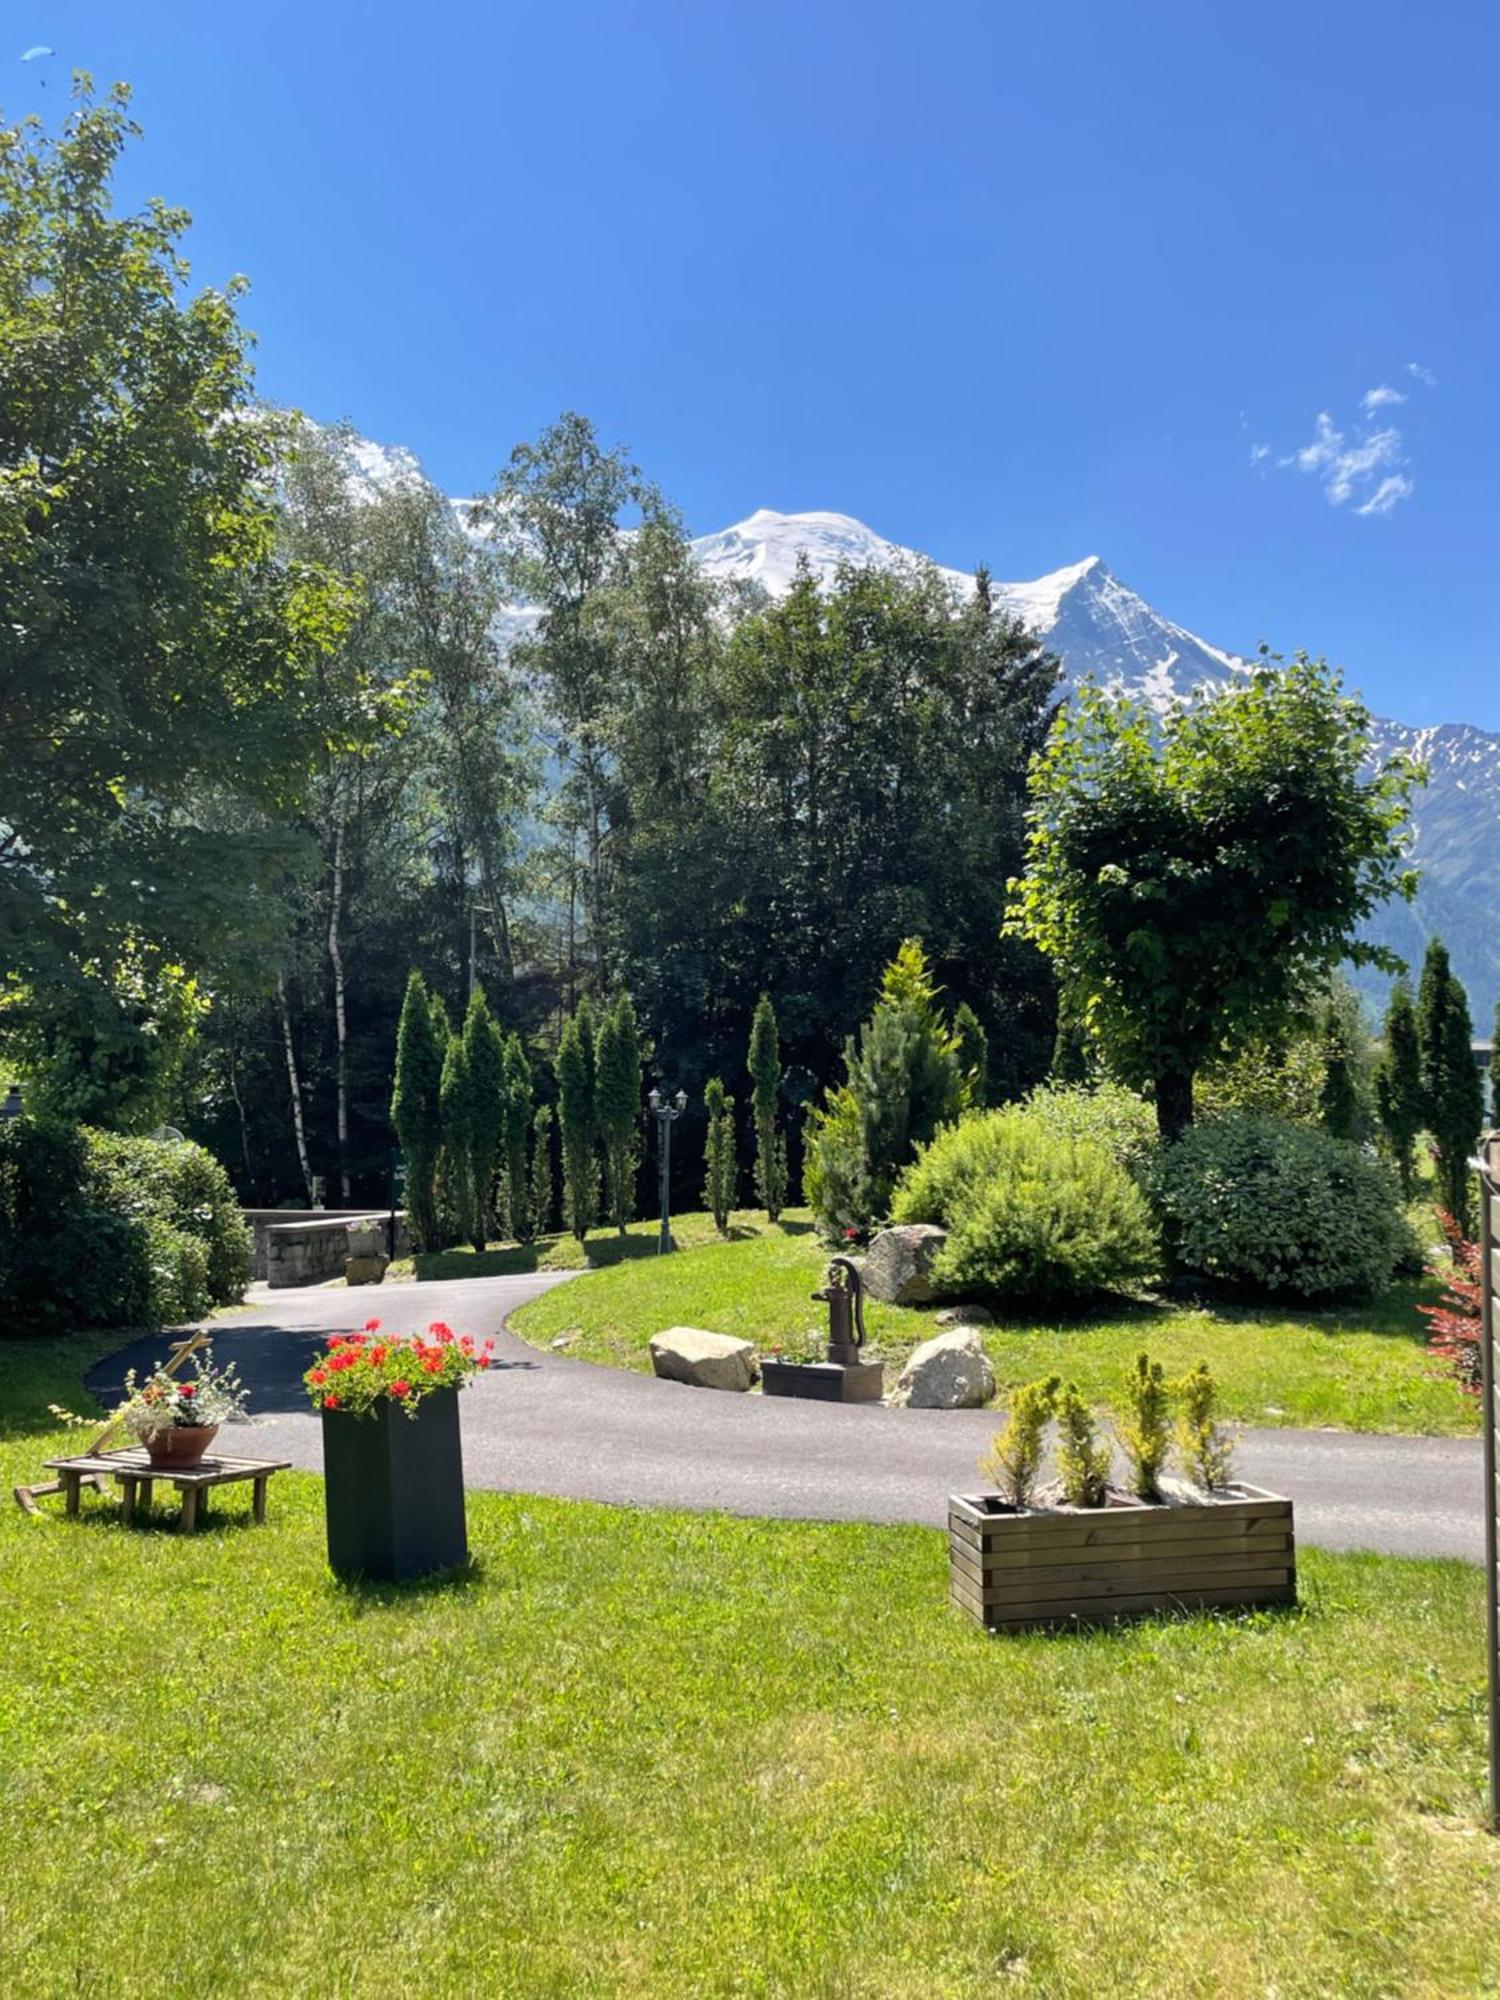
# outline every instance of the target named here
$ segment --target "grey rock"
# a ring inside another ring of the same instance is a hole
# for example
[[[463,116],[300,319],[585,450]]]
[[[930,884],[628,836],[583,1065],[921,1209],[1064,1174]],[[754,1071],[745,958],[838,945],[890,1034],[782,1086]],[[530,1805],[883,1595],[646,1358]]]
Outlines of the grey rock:
[[[976,1329],[962,1326],[939,1334],[915,1349],[900,1374],[889,1400],[890,1406],[929,1409],[962,1409],[982,1406],[995,1394],[995,1375]]]
[[[875,1300],[901,1305],[921,1305],[932,1301],[937,1295],[930,1276],[933,1259],[947,1241],[947,1231],[933,1224],[902,1224],[881,1230],[872,1241],[861,1272],[866,1293]]]
[[[659,1378],[710,1388],[744,1392],[749,1390],[759,1374],[755,1348],[747,1341],[689,1327],[673,1327],[651,1338],[649,1346],[654,1372]]]
[[[352,1286],[382,1283],[389,1260],[382,1254],[370,1255],[351,1255],[346,1258],[345,1267],[346,1284]]]
[[[933,1325],[942,1330],[966,1326],[981,1327],[994,1325],[994,1315],[986,1308],[977,1304],[961,1304],[944,1308],[933,1315]]]

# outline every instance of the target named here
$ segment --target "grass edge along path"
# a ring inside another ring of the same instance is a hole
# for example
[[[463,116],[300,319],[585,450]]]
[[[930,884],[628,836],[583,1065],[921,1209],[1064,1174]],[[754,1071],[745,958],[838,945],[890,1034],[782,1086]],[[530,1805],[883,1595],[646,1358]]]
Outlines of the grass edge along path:
[[[323,1566],[320,1482],[285,1473],[267,1527],[250,1529],[229,1501],[207,1532],[120,1528],[115,1509],[88,1499],[80,1522],[0,1515],[8,1642],[0,1657],[0,1765],[6,1772],[8,1866],[0,1877],[0,1992],[104,1997],[124,1991],[474,1995],[962,2000],[1001,1992],[1194,1996],[1454,1995],[1492,1991],[1500,1953],[1500,1844],[1482,1836],[1481,1577],[1470,1565],[1307,1553],[1301,1611],[1167,1619],[1085,1635],[989,1638],[946,1605],[944,1538],[930,1530],[688,1516],[485,1494],[470,1495],[473,1570],[431,1587],[347,1590]],[[46,1403],[80,1404],[79,1375],[97,1342],[16,1343],[0,1351],[0,1458],[9,1484],[59,1444]]]
[[[1400,1280],[1374,1301],[1321,1311],[1295,1306],[1120,1299],[1078,1318],[1017,1316],[984,1330],[1001,1400],[1016,1383],[1055,1371],[1078,1380],[1087,1397],[1100,1404],[1113,1398],[1134,1354],[1144,1346],[1175,1375],[1207,1357],[1220,1383],[1226,1418],[1242,1424],[1453,1436],[1477,1433],[1477,1408],[1428,1352],[1417,1300],[1437,1297],[1435,1280]],[[706,1216],[683,1219],[683,1253],[664,1259],[643,1253],[619,1257],[518,1310],[510,1325],[542,1349],[561,1340],[569,1356],[649,1373],[648,1339],[668,1326],[684,1324],[751,1339],[761,1350],[826,1328],[826,1310],[811,1301],[828,1255],[800,1212],[776,1228],[753,1216],[736,1216],[737,1237],[719,1240]],[[913,1347],[936,1331],[931,1313],[868,1303],[865,1311],[872,1344],[888,1361],[888,1381]]]

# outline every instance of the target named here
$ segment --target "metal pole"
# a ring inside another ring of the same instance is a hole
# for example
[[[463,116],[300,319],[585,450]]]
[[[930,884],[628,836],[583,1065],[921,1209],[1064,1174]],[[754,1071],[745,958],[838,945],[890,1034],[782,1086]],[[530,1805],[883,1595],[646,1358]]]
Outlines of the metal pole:
[[[1497,1338],[1495,1285],[1500,1277],[1500,1249],[1496,1240],[1497,1198],[1500,1194],[1495,1175],[1500,1162],[1500,1135],[1491,1134],[1481,1141],[1479,1161],[1482,1328],[1482,1369],[1481,1388],[1485,1522],[1489,1736],[1489,1830],[1500,1835],[1500,1466],[1497,1462],[1497,1431],[1500,1427],[1500,1408],[1497,1404]]]
[[[658,1112],[660,1140],[659,1159],[661,1214],[659,1242],[659,1254],[669,1253],[672,1248],[670,1228],[670,1152],[673,1115],[669,1106],[663,1106]]]

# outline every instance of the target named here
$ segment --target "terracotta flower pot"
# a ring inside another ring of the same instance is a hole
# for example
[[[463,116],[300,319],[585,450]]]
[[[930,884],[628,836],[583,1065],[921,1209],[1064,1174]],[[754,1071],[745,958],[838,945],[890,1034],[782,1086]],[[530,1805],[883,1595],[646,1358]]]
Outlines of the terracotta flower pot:
[[[150,1433],[144,1440],[147,1453],[153,1465],[183,1467],[200,1463],[220,1427],[216,1425],[176,1426]]]

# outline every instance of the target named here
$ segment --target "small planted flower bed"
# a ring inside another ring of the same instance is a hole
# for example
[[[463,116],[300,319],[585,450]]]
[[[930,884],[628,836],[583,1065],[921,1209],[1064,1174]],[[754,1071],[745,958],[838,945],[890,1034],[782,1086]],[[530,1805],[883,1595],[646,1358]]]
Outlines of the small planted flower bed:
[[[991,1630],[1046,1625],[1095,1623],[1168,1609],[1278,1605],[1296,1602],[1295,1538],[1291,1501],[1231,1480],[1229,1445],[1214,1419],[1214,1387],[1204,1364],[1169,1390],[1160,1367],[1141,1355],[1131,1378],[1116,1435],[1131,1469],[1130,1491],[1110,1485],[1111,1452],[1075,1386],[1051,1378],[1018,1391],[987,1466],[1000,1491],[949,1498],[950,1587],[954,1603]],[[1048,1434],[1057,1421],[1059,1490],[1034,1498]],[[1174,1442],[1185,1478],[1163,1477]],[[1169,1425],[1176,1400],[1175,1437]]]
[[[303,1378],[322,1417],[328,1557],[334,1573],[349,1578],[405,1580],[461,1565],[468,1557],[457,1391],[490,1363],[494,1341],[481,1345],[435,1321],[424,1335],[384,1336],[376,1319],[358,1333],[335,1336]]]

